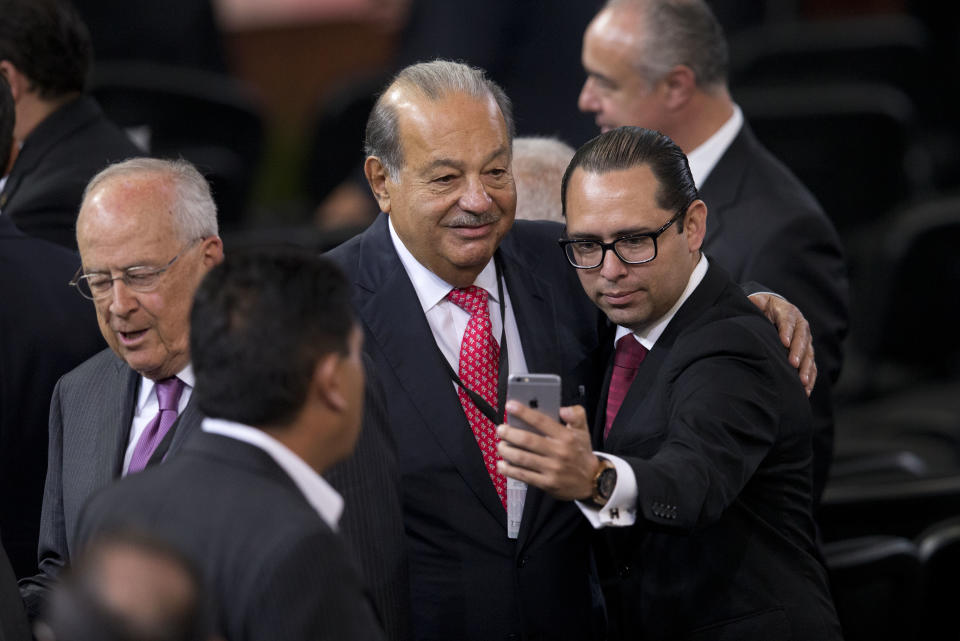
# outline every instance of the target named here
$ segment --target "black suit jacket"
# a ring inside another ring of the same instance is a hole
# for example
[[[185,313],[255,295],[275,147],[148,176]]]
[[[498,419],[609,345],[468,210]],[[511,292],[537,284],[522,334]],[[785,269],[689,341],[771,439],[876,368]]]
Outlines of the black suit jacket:
[[[84,189],[91,178],[110,163],[144,155],[117,126],[108,121],[93,97],[83,96],[64,105],[41,122],[26,138],[0,196],[0,213],[11,217],[16,225],[28,235],[42,238],[76,250],[75,223]]]
[[[9,217],[0,214],[0,291],[4,292],[4,304],[0,305],[0,530],[16,576],[25,576],[35,572],[40,513],[47,457],[47,428],[51,395],[58,378],[106,346],[97,326],[94,306],[66,285],[80,264],[79,258],[68,250],[25,235],[15,228]]]
[[[28,641],[32,638],[29,629],[16,583],[14,574],[2,545],[0,545],[0,641]]]
[[[638,485],[637,522],[632,527],[602,529],[602,571],[611,619],[612,638],[769,640],[774,639],[841,639],[825,572],[817,554],[811,510],[811,413],[802,387],[785,357],[775,330],[720,267],[712,263],[705,278],[674,316],[641,365],[604,443],[600,443],[603,423],[599,411],[593,435],[598,448],[624,458],[632,466]]]
[[[56,385],[50,407],[48,459],[42,508],[38,552],[39,574],[21,580],[21,590],[31,620],[39,614],[50,583],[73,556],[73,541],[81,508],[93,493],[120,477],[138,392],[139,375],[109,349],[105,349],[64,376]],[[202,416],[192,396],[173,427],[174,431],[167,457],[175,455],[189,433],[198,429]]]
[[[441,363],[436,344],[413,287],[392,244],[385,214],[381,214],[368,230],[329,253],[353,280],[353,302],[366,333],[365,348],[375,363],[386,392],[388,416],[397,441],[411,580],[411,615],[415,639],[448,639],[487,641],[494,639],[593,639],[599,612],[585,521],[572,505],[557,501],[534,489],[528,492],[518,540],[507,539],[506,514],[492,484],[450,378]],[[601,378],[590,365],[597,345],[597,315],[555,243],[563,228],[553,223],[517,221],[498,249],[529,371],[562,374],[564,403],[582,402],[581,388]]]
[[[81,517],[76,544],[79,550],[99,532],[119,527],[142,528],[176,547],[199,567],[217,605],[219,633],[232,641],[254,641],[379,640],[384,638],[371,603],[364,591],[359,574],[339,536],[329,528],[293,482],[268,454],[257,447],[228,437],[200,432],[193,434],[176,458],[112,485],[92,498]]]
[[[409,579],[400,494],[400,478],[396,444],[388,423],[384,393],[372,360],[364,353],[366,377],[363,424],[355,449],[351,456],[326,471],[323,476],[344,497],[344,510],[340,523],[340,531],[361,570],[387,637],[392,641],[402,641],[410,638],[409,609]]]
[[[848,288],[846,268],[840,241],[832,224],[812,195],[789,170],[763,148],[746,124],[702,185],[700,193],[708,208],[707,227],[703,249],[738,282],[756,281],[782,295],[798,307],[810,323],[814,341],[818,378],[810,399],[814,418],[814,497],[817,502],[826,482],[833,451],[832,387],[839,377],[842,363],[842,342],[847,330],[848,314]]]

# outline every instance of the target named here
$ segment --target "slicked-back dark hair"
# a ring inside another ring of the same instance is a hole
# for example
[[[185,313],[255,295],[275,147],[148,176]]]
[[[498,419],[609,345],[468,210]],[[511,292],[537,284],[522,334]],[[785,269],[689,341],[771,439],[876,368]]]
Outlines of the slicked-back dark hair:
[[[564,217],[567,212],[567,190],[570,177],[578,167],[589,173],[602,174],[614,171],[625,170],[644,165],[649,166],[657,180],[658,184],[655,200],[658,207],[673,212],[685,211],[693,201],[699,197],[685,154],[670,138],[657,131],[639,127],[625,126],[603,133],[584,144],[574,155],[563,176],[561,197]],[[677,222],[678,232],[682,231],[683,215]]]
[[[206,415],[260,427],[282,427],[290,424],[304,405],[316,363],[327,353],[347,353],[349,335],[354,322],[349,295],[349,286],[341,271],[331,262],[312,253],[291,248],[287,249],[257,249],[233,253],[207,274],[197,291],[191,313],[190,349],[199,407]]]
[[[0,60],[8,60],[31,81],[31,87],[41,98],[51,99],[74,92],[83,92],[92,60],[92,45],[88,29],[71,3],[66,0],[0,0]]]

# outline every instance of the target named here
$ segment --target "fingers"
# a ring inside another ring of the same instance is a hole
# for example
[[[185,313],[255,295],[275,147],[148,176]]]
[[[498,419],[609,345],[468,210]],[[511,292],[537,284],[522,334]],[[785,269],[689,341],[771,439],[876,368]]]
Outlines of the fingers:
[[[813,349],[811,348],[805,356],[800,369],[801,381],[803,382],[807,397],[811,394],[815,384],[818,372],[814,359]]]

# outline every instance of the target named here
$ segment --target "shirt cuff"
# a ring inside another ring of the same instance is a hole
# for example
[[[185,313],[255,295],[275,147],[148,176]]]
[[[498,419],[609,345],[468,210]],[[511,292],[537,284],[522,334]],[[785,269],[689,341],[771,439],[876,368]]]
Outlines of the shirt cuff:
[[[633,469],[627,462],[620,458],[604,452],[593,452],[599,457],[609,460],[615,467],[617,474],[617,481],[610,498],[604,507],[599,508],[589,502],[575,501],[577,506],[595,529],[606,527],[623,527],[632,526],[636,521],[636,509],[638,494],[637,482]]]

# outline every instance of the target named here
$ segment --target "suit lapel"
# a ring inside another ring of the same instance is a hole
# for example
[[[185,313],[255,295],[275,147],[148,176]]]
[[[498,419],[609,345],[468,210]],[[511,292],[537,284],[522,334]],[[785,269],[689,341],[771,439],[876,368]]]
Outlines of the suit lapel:
[[[710,264],[706,274],[701,282],[677,312],[640,366],[636,377],[632,383],[612,425],[610,433],[603,449],[607,451],[615,451],[626,435],[636,436],[636,431],[644,428],[634,424],[633,417],[643,404],[650,390],[655,387],[663,365],[681,332],[714,303],[722,291],[727,277],[720,267]]]
[[[110,470],[111,474],[108,481],[120,476],[129,439],[131,425],[136,407],[136,403],[140,376],[121,359],[116,358],[115,363],[119,392],[113,396],[114,405],[107,415],[108,419],[105,423],[103,431],[104,435],[112,441],[112,447],[108,450],[112,453],[113,461],[97,467],[105,471]],[[106,454],[107,448],[98,448]]]
[[[382,352],[397,379],[426,427],[480,501],[495,519],[506,527],[506,514],[485,467],[477,444],[451,381],[442,365],[435,341],[416,294],[390,239],[386,216],[382,215],[363,236],[357,285],[358,298],[356,307],[369,332],[369,337]]]
[[[504,275],[517,325],[527,369],[532,373],[562,372],[561,353],[556,325],[557,314],[550,286],[529,267],[523,264],[505,242],[500,251],[504,267]],[[518,539],[517,549],[519,553],[551,512],[556,501],[539,489],[531,487],[527,491]]]
[[[745,122],[740,131],[720,159],[700,189],[700,196],[708,206],[707,227],[703,247],[708,249],[714,239],[721,236],[724,219],[723,213],[737,202],[744,178],[745,165],[746,159],[749,155],[749,148],[755,138]]]

